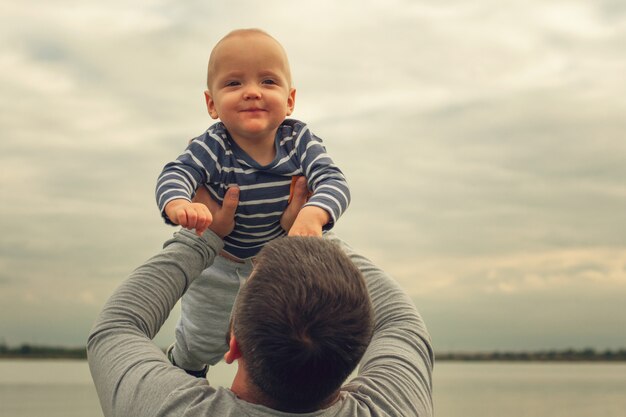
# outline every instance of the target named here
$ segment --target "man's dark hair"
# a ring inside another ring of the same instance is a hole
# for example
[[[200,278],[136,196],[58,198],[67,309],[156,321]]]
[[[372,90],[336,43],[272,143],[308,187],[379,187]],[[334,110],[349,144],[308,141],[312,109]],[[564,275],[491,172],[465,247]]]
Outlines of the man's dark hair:
[[[340,387],[361,359],[371,339],[373,318],[371,302],[361,272],[337,245],[322,238],[308,237],[290,237],[275,240],[266,245],[258,255],[253,274],[240,292],[233,314],[233,329],[251,381],[272,404],[273,409],[288,412],[306,412],[319,409]]]

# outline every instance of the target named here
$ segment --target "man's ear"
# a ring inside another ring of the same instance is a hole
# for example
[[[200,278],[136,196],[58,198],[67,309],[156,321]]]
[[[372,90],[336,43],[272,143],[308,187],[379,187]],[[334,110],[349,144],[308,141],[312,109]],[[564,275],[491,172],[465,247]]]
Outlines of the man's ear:
[[[296,93],[296,89],[295,88],[291,88],[289,94],[287,104],[287,111],[286,116],[288,116],[292,114],[294,110],[295,106]]]
[[[231,333],[229,344],[229,349],[224,355],[224,359],[227,364],[230,364],[236,360],[242,357],[236,338],[232,332]]]
[[[219,118],[219,116],[215,107],[215,104],[211,94],[209,90],[205,90],[204,93],[207,108],[208,112],[211,117],[211,118],[215,119]]]

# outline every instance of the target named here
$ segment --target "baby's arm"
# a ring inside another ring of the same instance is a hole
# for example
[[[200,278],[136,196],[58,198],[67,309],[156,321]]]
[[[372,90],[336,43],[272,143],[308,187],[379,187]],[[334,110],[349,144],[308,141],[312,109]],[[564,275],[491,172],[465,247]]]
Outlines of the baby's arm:
[[[322,229],[330,220],[330,214],[325,210],[315,206],[305,206],[299,212],[293,225],[290,229],[288,235],[291,236],[313,236],[322,237]]]
[[[310,133],[306,125],[296,147],[296,154],[299,159],[302,171],[307,179],[309,189],[314,190],[312,195],[300,211],[294,223],[289,230],[289,235],[322,236],[322,230],[329,230],[347,208],[350,202],[350,193],[347,182],[342,172],[334,163],[326,151],[319,138]]]
[[[212,215],[207,206],[201,203],[190,202],[185,199],[176,199],[167,203],[165,207],[165,212],[167,216],[172,222],[190,230],[194,229],[199,236],[208,228],[212,221]]]
[[[223,146],[211,133],[210,128],[205,134],[193,140],[189,145],[185,152],[176,159],[165,166],[157,181],[156,194],[157,203],[164,219],[169,224],[177,224],[191,230],[195,228],[198,234],[202,233],[212,221],[211,213],[204,205],[191,201],[195,190],[207,182],[209,178],[218,178],[219,158],[223,157]]]
[[[322,225],[328,223],[329,217],[326,211],[314,206],[303,208],[310,196],[305,177],[301,176],[293,178],[291,194],[288,205],[283,214],[280,221],[282,228],[289,233],[290,236],[321,236]],[[300,219],[297,224],[295,224],[298,217]]]

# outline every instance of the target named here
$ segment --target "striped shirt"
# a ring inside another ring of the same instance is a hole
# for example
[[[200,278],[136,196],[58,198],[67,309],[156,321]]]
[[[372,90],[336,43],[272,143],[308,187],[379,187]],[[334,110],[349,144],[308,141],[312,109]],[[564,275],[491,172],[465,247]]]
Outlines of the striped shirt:
[[[213,125],[202,135],[193,140],[182,155],[165,166],[157,181],[156,194],[157,203],[167,224],[173,224],[167,217],[164,210],[167,203],[175,199],[191,200],[198,186],[204,185],[215,200],[221,203],[228,188],[235,185],[240,189],[239,202],[235,217],[235,230],[224,239],[224,251],[243,260],[255,256],[265,243],[285,234],[279,221],[288,204],[292,176],[305,176],[312,195],[304,206],[317,206],[327,211],[332,219],[323,229],[329,230],[349,205],[350,193],[345,177],[327,153],[320,139],[311,133],[305,123],[287,118],[279,127],[275,138],[276,156],[270,164],[262,167],[248,155],[232,140],[223,123],[219,122]]]

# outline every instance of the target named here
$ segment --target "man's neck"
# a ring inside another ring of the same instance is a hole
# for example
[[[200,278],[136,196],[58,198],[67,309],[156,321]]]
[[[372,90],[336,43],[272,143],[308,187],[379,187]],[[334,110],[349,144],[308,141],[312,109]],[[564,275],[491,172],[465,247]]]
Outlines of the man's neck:
[[[240,399],[250,403],[261,405],[270,408],[275,409],[275,402],[271,401],[256,388],[254,384],[251,383],[249,376],[242,363],[239,361],[237,372],[233,380],[230,390]],[[324,409],[329,407],[339,400],[340,396],[338,391],[329,397],[318,409]]]
[[[272,408],[272,404],[264,398],[250,381],[249,376],[242,363],[239,361],[237,371],[232,383],[230,390],[240,399],[250,403],[257,404]]]

